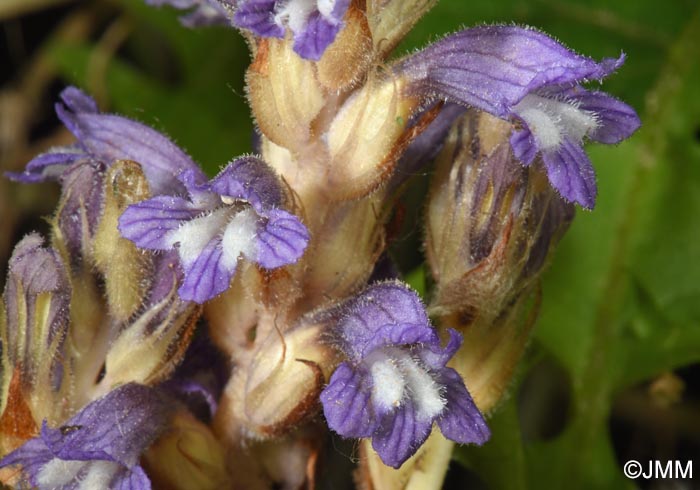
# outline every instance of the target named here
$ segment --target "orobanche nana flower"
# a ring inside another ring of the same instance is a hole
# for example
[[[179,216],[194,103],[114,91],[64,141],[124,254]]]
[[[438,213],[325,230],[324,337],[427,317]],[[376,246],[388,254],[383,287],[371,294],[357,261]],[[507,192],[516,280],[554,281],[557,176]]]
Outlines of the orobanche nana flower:
[[[639,126],[640,122],[634,110],[626,104],[604,93],[585,89],[580,84],[589,80],[601,80],[621,66],[625,58],[606,59],[599,63],[571,51],[541,32],[510,26],[484,26],[465,30],[447,37],[399,63],[396,69],[406,74],[413,89],[426,96],[441,97],[476,108],[513,122],[514,128],[511,143],[514,153],[523,164],[529,165],[541,154],[551,184],[565,199],[593,209],[597,192],[594,170],[582,147],[584,138],[607,144],[617,143],[630,136]]]
[[[436,330],[431,326],[420,300],[415,293],[399,282],[384,282],[370,286],[342,306],[335,329],[340,347],[349,359],[338,366],[321,395],[325,415],[330,428],[345,437],[358,438],[372,437],[373,447],[387,465],[398,468],[414,453],[427,438],[435,421],[444,436],[462,444],[471,443],[482,444],[491,436],[482,416],[474,404],[458,373],[445,365],[461,346],[461,336],[449,329],[449,342],[443,348]]]
[[[294,35],[293,50],[303,58],[318,61],[328,46],[332,43],[343,25],[343,19],[351,0],[288,0],[284,1],[256,0],[242,0],[238,2],[233,19],[235,26],[252,31],[256,36],[267,37],[284,38],[286,28],[290,29]]]
[[[58,179],[71,166],[87,160],[96,161],[108,165],[118,160],[130,160],[139,163],[148,179],[152,194],[171,193],[182,193],[186,190],[177,178],[181,172],[202,172],[186,153],[161,133],[143,124],[118,115],[100,113],[94,99],[75,87],[68,87],[61,92],[61,100],[55,107],[58,117],[78,140],[74,145],[53,148],[30,161],[22,174],[8,173],[9,178],[27,183]]]
[[[267,269],[271,269],[296,262],[305,250],[309,238],[307,230],[297,217],[279,208],[283,201],[283,193],[276,176],[262,161],[253,157],[245,157],[232,162],[216,177],[207,183],[201,183],[201,174],[184,173],[181,178],[190,195],[190,200],[175,196],[159,196],[130,206],[119,219],[119,228],[123,236],[131,240],[142,249],[167,250],[177,249],[185,276],[179,292],[181,298],[201,303],[211,299],[227,289],[241,255]]]
[[[28,441],[23,445],[0,460],[0,468],[13,465],[21,465],[21,469],[33,486],[42,489],[66,490],[75,488],[147,490],[151,488],[150,482],[139,462],[139,458],[149,445],[167,428],[170,405],[166,399],[154,389],[132,383],[115,389],[103,397],[89,404],[61,426],[52,429],[44,420],[39,436]]]

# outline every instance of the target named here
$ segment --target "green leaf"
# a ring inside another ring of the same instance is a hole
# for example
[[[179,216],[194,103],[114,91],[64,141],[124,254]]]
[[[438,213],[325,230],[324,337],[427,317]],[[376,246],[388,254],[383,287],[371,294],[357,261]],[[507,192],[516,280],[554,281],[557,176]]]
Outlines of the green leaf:
[[[611,448],[607,431],[607,419],[616,393],[632,384],[677,367],[700,360],[700,309],[692,298],[700,297],[700,248],[694,238],[700,228],[700,151],[694,137],[700,114],[697,60],[700,56],[696,35],[700,27],[700,14],[696,13],[672,48],[654,88],[647,96],[647,108],[641,119],[647,124],[631,141],[614,149],[590,149],[591,159],[597,163],[600,186],[600,202],[593,214],[579,214],[556,256],[554,265],[545,280],[543,314],[536,336],[571,371],[574,387],[574,410],[571,425],[561,437],[528,452],[528,460],[539,474],[533,481],[547,479],[549,488],[621,488],[625,483]],[[615,158],[604,158],[603,152],[614,152]]]

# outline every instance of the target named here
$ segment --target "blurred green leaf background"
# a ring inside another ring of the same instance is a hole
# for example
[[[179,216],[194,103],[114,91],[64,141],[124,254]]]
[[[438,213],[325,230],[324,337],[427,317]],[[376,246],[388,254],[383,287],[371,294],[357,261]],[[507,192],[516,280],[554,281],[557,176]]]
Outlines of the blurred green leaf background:
[[[700,5],[690,0],[608,2],[601,0],[443,0],[420,22],[399,49],[400,55],[465,26],[498,22],[527,24],[550,33],[576,51],[597,58],[627,54],[627,63],[605,83],[604,89],[633,105],[641,115],[644,127],[628,141],[616,147],[590,146],[589,153],[598,173],[600,194],[595,212],[579,211],[543,281],[544,302],[533,340],[507,400],[491,416],[492,440],[482,448],[461,448],[455,454],[456,465],[446,485],[461,489],[467,480],[475,488],[506,489],[593,489],[656,488],[653,482],[634,482],[623,477],[621,465],[632,456],[653,459],[694,459],[700,471],[700,389],[697,378],[700,359],[700,82]],[[64,5],[62,13],[91,8],[92,33],[79,39],[57,36],[46,38],[41,50],[65,83],[76,84],[95,94],[104,108],[139,119],[169,134],[212,174],[233,157],[251,151],[253,124],[246,102],[242,76],[250,58],[243,38],[235,31],[219,27],[191,30],[179,26],[175,10],[150,8],[140,0],[115,0]],[[415,269],[409,279],[425,291],[421,269]],[[412,236],[408,246],[420,250],[420,237]]]

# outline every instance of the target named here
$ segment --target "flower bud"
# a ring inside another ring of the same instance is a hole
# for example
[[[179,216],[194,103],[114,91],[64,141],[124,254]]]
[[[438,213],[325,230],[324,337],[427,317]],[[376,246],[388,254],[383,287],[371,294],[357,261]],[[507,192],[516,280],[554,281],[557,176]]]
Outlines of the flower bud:
[[[307,303],[312,309],[331,298],[337,300],[344,298],[366,282],[385,247],[385,235],[383,222],[377,214],[382,207],[381,197],[375,194],[362,200],[348,203],[339,203],[329,215],[318,232],[319,239],[313,240],[308,255],[305,260],[308,268],[304,277],[304,291]]]
[[[9,272],[0,308],[0,456],[5,454],[36,434],[41,420],[47,417],[55,421],[54,406],[61,403],[56,389],[61,383],[64,375],[63,366],[58,362],[62,357],[69,321],[70,287],[65,269],[58,253],[54,250],[42,247],[42,238],[36,234],[30,234],[17,245],[9,262]]]
[[[228,433],[228,440],[239,441],[243,438],[264,439],[281,435],[290,431],[309,415],[318,411],[319,406],[318,397],[335,364],[335,355],[333,349],[322,341],[323,323],[305,319],[295,327],[284,333],[275,324],[280,320],[272,314],[262,314],[258,322],[257,333],[260,337],[256,351],[244,362],[239,361],[225,390],[215,420],[218,431]]]
[[[124,160],[115,162],[108,170],[105,179],[104,204],[102,216],[94,238],[94,258],[96,266],[104,276],[105,280],[106,295],[110,310],[116,320],[127,320],[142,303],[148,284],[147,278],[151,268],[150,258],[142,252],[130,241],[122,237],[117,228],[117,222],[119,217],[129,205],[147,198],[150,194],[149,185],[139,165],[131,161]]]
[[[374,47],[377,57],[384,58],[392,51],[421,17],[436,4],[438,0],[370,0],[366,2],[367,17],[374,43]]]
[[[254,61],[248,70],[246,78],[250,104],[260,129],[270,140],[294,152],[302,149],[312,136],[312,122],[324,106],[326,98],[324,91],[317,79],[314,62],[300,58],[284,40],[272,39],[262,39]]]
[[[317,63],[318,79],[328,90],[339,91],[352,86],[363,78],[374,60],[372,37],[366,14],[353,2],[349,7],[344,19],[345,26],[338,34],[335,40],[324,53],[322,57]]]
[[[148,187],[139,165],[129,161],[118,161],[108,168],[89,160],[75,163],[61,175],[63,190],[57,213],[52,221],[52,247],[44,247],[42,238],[35,234],[28,236],[15,247],[0,308],[0,449],[0,457],[35,435],[44,420],[52,427],[62,424],[78,410],[107,393],[115,386],[134,382],[152,385],[171,373],[187,348],[199,311],[194,305],[180,300],[177,295],[178,273],[176,258],[171,254],[153,255],[141,252],[120,236],[116,227],[117,217],[128,204],[149,196]]]
[[[144,455],[145,465],[152,480],[157,488],[213,490],[230,487],[231,483],[227,474],[223,447],[208,427],[186,411],[179,411],[174,415],[169,430],[152,445]]]
[[[403,81],[398,77],[386,76],[370,77],[363,87],[351,95],[341,108],[329,127],[327,140],[330,157],[329,191],[335,200],[360,198],[374,190],[390,176],[398,159],[408,144],[425,126],[408,127],[409,120],[418,107],[418,100],[404,94]]]
[[[540,274],[552,249],[567,228],[573,216],[573,205],[564,202],[547,183],[547,177],[539,165],[524,168],[513,156],[509,140],[512,125],[489,115],[471,110],[456,122],[437,160],[437,169],[432,184],[427,216],[426,251],[437,289],[430,307],[444,326],[457,327],[465,336],[464,345],[454,360],[454,366],[468,382],[477,404],[483,410],[488,410],[497,402],[524,347],[529,329],[534,321],[532,298]]]

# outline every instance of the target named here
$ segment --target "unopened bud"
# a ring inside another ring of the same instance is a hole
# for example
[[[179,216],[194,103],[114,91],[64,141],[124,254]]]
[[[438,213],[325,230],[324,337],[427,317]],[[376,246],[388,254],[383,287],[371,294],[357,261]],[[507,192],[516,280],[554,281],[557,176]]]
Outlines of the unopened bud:
[[[130,204],[146,199],[150,196],[149,185],[139,165],[133,161],[121,160],[110,166],[105,178],[104,209],[94,240],[94,259],[97,267],[105,277],[106,296],[111,314],[118,320],[125,321],[140,307],[149,284],[146,278],[150,276],[151,263],[150,257],[137,249],[134,243],[122,237],[117,228],[118,218]]]
[[[311,124],[325,104],[325,93],[318,81],[314,62],[300,58],[287,41],[274,39],[261,40],[254,62],[248,70],[246,78],[250,103],[260,129],[271,141],[292,151],[296,151],[305,146],[312,136]]]
[[[373,60],[372,43],[372,38],[367,18],[364,12],[354,4],[350,4],[344,20],[345,26],[338,34],[335,40],[327,49],[317,65],[319,81],[328,89],[334,91],[340,91],[360,81],[365,75]]]
[[[392,51],[421,17],[436,4],[438,0],[375,0],[367,2],[367,17],[374,43],[375,51],[378,57],[384,58]]]
[[[330,126],[328,133],[328,148],[331,160],[330,189],[335,199],[354,199],[368,194],[384,182],[391,174],[398,159],[407,145],[420,131],[416,128],[409,128],[407,123],[418,107],[419,100],[405,95],[401,78],[387,75],[371,79],[348,99],[340,110]]]
[[[222,397],[215,424],[224,432],[232,432],[230,440],[238,440],[242,436],[253,439],[263,439],[284,434],[297,427],[302,420],[319,410],[318,396],[336,363],[334,350],[322,340],[323,323],[303,323],[283,334],[275,325],[276,317],[264,315],[258,322],[259,331],[268,333],[261,340],[259,347],[248,363],[236,367]]]
[[[224,448],[207,426],[185,411],[179,411],[172,419],[170,429],[152,445],[144,455],[145,465],[148,469],[150,477],[157,488],[213,490],[231,487],[226,468]]]
[[[513,157],[509,142],[510,124],[481,112],[469,111],[456,122],[437,160],[437,170],[432,185],[428,210],[426,247],[431,270],[436,282],[436,290],[431,308],[445,326],[459,328],[465,336],[464,344],[453,364],[468,382],[472,394],[480,409],[487,410],[498,400],[526,343],[536,312],[533,294],[541,272],[551,251],[567,228],[573,216],[573,206],[562,200],[548,184],[547,177],[538,163],[525,168]]]

